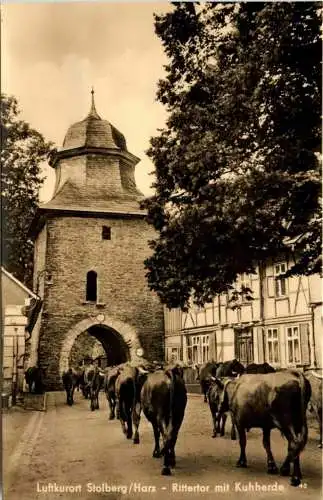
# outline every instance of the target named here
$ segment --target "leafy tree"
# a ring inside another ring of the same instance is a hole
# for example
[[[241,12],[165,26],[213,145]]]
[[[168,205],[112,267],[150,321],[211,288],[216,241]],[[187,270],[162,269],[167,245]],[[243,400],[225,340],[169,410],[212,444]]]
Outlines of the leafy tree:
[[[35,214],[39,198],[39,189],[43,182],[40,165],[46,158],[52,145],[46,142],[41,134],[30,127],[28,123],[19,119],[19,112],[17,99],[13,96],[1,95],[1,211],[2,261],[7,270],[11,272],[19,279],[31,286],[33,263],[33,243],[28,237],[28,228]]]
[[[157,99],[167,107],[168,117],[165,128],[152,138],[148,153],[156,167],[155,195],[145,200],[143,204],[148,210],[148,220],[159,233],[151,245],[154,254],[145,263],[149,285],[169,307],[187,307],[191,297],[198,306],[210,301],[216,294],[228,291],[240,272],[252,273],[257,262],[286,250],[286,241],[293,241],[298,262],[289,273],[311,274],[320,270],[321,240],[320,207],[319,198],[321,185],[319,157],[321,138],[321,53],[319,5],[315,2],[262,2],[193,4],[195,3],[174,3],[172,12],[155,17],[155,29],[169,59],[164,80],[159,81]]]

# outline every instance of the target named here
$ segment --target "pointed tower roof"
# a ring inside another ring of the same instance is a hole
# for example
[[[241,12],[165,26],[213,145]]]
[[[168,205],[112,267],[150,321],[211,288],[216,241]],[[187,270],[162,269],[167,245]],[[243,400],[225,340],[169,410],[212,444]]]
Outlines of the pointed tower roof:
[[[59,151],[65,151],[77,148],[84,147],[106,149],[115,149],[123,151],[127,151],[126,141],[124,135],[119,131],[107,120],[102,120],[96,110],[94,98],[94,91],[92,87],[91,94],[91,105],[89,113],[85,119],[70,126],[63,142],[63,146]]]

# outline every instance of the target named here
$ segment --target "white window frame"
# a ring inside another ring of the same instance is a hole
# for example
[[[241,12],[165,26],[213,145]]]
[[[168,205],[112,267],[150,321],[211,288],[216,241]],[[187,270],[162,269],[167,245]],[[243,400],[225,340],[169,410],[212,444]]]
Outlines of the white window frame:
[[[251,277],[252,276],[248,273],[242,273],[239,278],[240,286],[241,287],[243,286],[252,290]],[[241,297],[241,303],[249,303],[250,301],[246,299],[246,294],[242,294]]]
[[[285,327],[286,345],[286,364],[289,366],[293,366],[295,367],[302,364],[302,352],[301,347],[300,328],[298,324],[292,324],[294,325],[289,325]],[[291,344],[292,350],[292,361],[290,361],[289,354],[290,353],[289,348]],[[297,359],[296,354],[297,348],[298,350],[298,357]],[[298,344],[298,348],[296,347]]]
[[[268,327],[265,332],[266,350],[266,360],[270,365],[274,366],[278,366],[281,364],[280,341],[280,333],[278,327]],[[275,352],[277,352],[277,361],[275,358]],[[273,336],[275,332],[278,336]],[[277,347],[277,351],[275,348],[275,343]]]
[[[276,298],[286,297],[288,293],[287,288],[288,281],[287,278],[286,278],[281,277],[281,275],[286,273],[287,269],[287,263],[285,262],[276,262],[278,263],[274,263],[274,271],[275,281],[274,286],[275,290],[274,293]]]
[[[187,360],[191,361],[194,364],[202,364],[209,360],[210,348],[210,334],[197,334],[195,335],[188,335],[187,337],[186,350]]]

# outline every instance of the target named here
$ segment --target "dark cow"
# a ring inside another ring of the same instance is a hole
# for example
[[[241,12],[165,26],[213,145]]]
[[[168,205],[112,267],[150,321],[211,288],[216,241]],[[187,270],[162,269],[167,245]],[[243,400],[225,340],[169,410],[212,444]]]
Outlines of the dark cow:
[[[74,391],[76,387],[79,382],[80,374],[80,372],[72,368],[70,368],[65,372],[63,373],[62,378],[63,383],[65,391],[66,391],[66,403],[71,406],[73,405],[74,401],[73,397],[74,395]]]
[[[83,374],[80,381],[80,384],[83,395],[85,399],[89,399],[90,397],[90,385],[94,372],[94,366],[95,365],[91,364],[89,365],[85,365],[84,369],[83,370]]]
[[[317,420],[319,425],[320,441],[318,446],[322,449],[322,375],[319,373],[311,370],[304,373],[311,386],[311,397],[309,405],[309,411],[313,412]]]
[[[281,475],[289,475],[291,461],[293,465],[293,471],[291,479],[291,486],[298,486],[302,479],[299,455],[306,445],[308,433],[306,415],[307,406],[311,396],[311,388],[310,384],[303,374],[295,370],[288,370],[269,374],[243,375],[238,379],[224,383],[217,379],[216,383],[222,390],[220,401],[220,413],[230,410],[233,422],[238,430],[241,454],[237,463],[237,467],[247,467],[247,461],[245,452],[246,444],[246,430],[257,427],[263,429],[263,445],[267,454],[267,470],[269,474],[276,474],[278,470],[271,451],[270,438],[271,428],[278,428],[288,441],[288,454],[280,470]]]
[[[115,384],[117,378],[121,372],[125,364],[123,364],[111,367],[105,370],[104,385],[104,389],[107,399],[110,410],[109,420],[113,420],[115,418],[116,398]]]
[[[89,370],[87,375],[88,381],[88,386],[90,401],[91,401],[90,406],[91,412],[99,408],[99,392],[103,386],[104,380],[104,374],[98,366],[94,366],[91,371]]]
[[[246,367],[245,372],[247,374],[261,374],[272,373],[276,372],[275,368],[274,368],[266,362],[265,363],[259,364],[254,363],[250,364]]]
[[[153,453],[153,457],[160,457],[163,453],[164,457],[164,464],[162,471],[162,475],[170,475],[171,471],[170,467],[176,466],[175,447],[179,430],[183,421],[187,400],[187,396],[185,384],[183,377],[183,369],[176,365],[163,370],[159,370],[149,374],[141,390],[141,402],[144,414],[153,427],[155,442],[155,447]],[[159,443],[161,433],[164,445],[161,451]]]
[[[215,438],[219,434],[224,437],[225,431],[225,425],[227,418],[227,411],[219,411],[220,406],[222,402],[223,394],[223,386],[218,384],[216,379],[212,376],[212,382],[208,392],[208,400],[213,422],[213,428],[212,437]],[[236,437],[235,427],[232,423],[231,432],[231,439],[235,441]],[[225,385],[229,381],[234,381],[234,378],[225,378],[220,381]]]
[[[139,444],[139,435],[138,430],[140,419],[140,394],[141,388],[147,375],[148,371],[139,365],[137,367],[127,363],[123,367],[115,382],[116,408],[117,417],[120,421],[123,433],[126,435],[127,439],[131,439],[133,437],[133,444]],[[135,432],[133,436],[133,432],[132,424],[134,424]]]
[[[245,368],[244,367],[237,359],[233,359],[233,360],[222,362],[224,363],[219,363],[219,364],[216,371],[216,377],[218,378],[231,377],[235,377],[240,375],[244,373],[245,372]]]
[[[31,393],[38,394],[42,394],[45,392],[45,388],[43,380],[44,380],[44,371],[42,368],[35,366],[28,368],[25,373],[25,378],[27,385],[28,383],[29,392]]]
[[[227,418],[227,413],[222,414],[217,412],[221,391],[218,385],[214,383],[215,379],[214,377],[211,377],[211,384],[210,388],[208,392],[208,398],[210,410],[212,415],[213,423],[213,430],[212,437],[216,438],[217,434],[224,437],[225,431],[225,425]],[[252,363],[245,368],[245,373],[251,374],[255,374],[274,373],[276,370],[272,366],[265,362],[266,363],[260,364]],[[231,430],[231,439],[234,440],[236,439],[236,434],[235,427],[236,426],[232,425]],[[229,380],[235,380],[231,377],[222,378],[222,382],[225,382]],[[232,370],[232,365],[230,369]]]
[[[213,360],[202,365],[199,370],[198,375],[202,394],[204,394],[204,402],[207,402],[207,395],[210,385],[211,381],[211,377],[216,375],[216,371],[219,365],[219,364],[214,362]]]

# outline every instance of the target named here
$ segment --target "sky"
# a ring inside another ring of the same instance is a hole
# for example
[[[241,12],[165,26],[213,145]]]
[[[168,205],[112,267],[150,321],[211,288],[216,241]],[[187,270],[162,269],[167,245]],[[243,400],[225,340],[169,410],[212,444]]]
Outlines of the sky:
[[[2,4],[1,92],[17,97],[21,111],[20,117],[44,135],[45,139],[53,141],[57,147],[61,147],[67,130],[70,125],[85,118],[90,108],[92,85],[95,92],[96,109],[101,118],[108,120],[125,135],[129,151],[142,159],[136,168],[136,180],[138,188],[147,196],[153,193],[151,188],[153,165],[145,153],[149,145],[149,138],[157,134],[157,129],[164,127],[166,116],[165,108],[156,101],[157,81],[164,76],[163,65],[168,63],[160,41],[154,32],[153,13],[164,13],[172,7],[166,3],[75,2],[69,3],[58,3]],[[51,198],[54,187],[55,173],[51,167],[44,165],[43,170],[46,179],[40,193],[40,201],[47,201]]]

